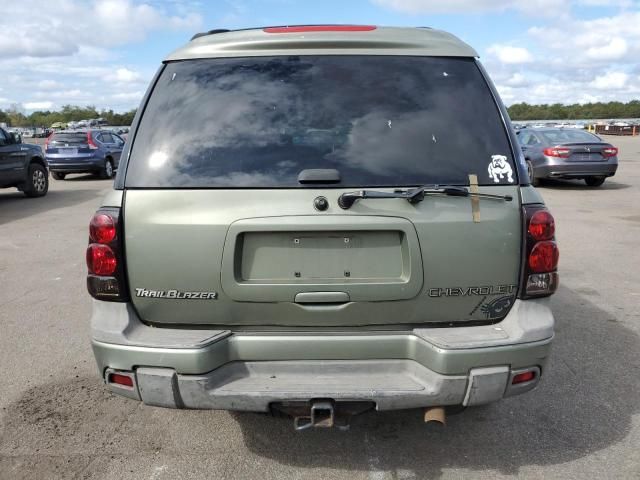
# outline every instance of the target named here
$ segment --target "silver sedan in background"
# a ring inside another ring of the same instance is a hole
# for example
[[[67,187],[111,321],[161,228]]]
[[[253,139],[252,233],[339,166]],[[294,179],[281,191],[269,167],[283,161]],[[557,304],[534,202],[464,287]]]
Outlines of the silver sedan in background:
[[[602,185],[606,178],[614,175],[618,165],[618,149],[595,135],[584,131],[560,128],[526,128],[517,131],[518,139],[526,160],[529,175],[531,182],[536,187],[541,179],[553,178],[572,179],[584,179],[587,185],[593,187]]]

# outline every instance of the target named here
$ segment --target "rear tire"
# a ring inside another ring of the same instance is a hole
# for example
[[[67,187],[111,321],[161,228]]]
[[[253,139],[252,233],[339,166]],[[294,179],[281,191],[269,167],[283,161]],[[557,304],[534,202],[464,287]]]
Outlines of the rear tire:
[[[28,178],[26,180],[26,184],[23,193],[28,197],[40,197],[46,195],[49,186],[47,170],[40,164],[34,163],[29,166]]]
[[[111,159],[107,159],[106,161],[105,159],[105,165],[100,173],[100,178],[105,179],[109,179],[113,178],[114,173],[113,166],[113,162]]]
[[[601,186],[604,182],[606,177],[602,177],[592,176],[593,177],[588,177],[584,179],[586,184],[591,187],[596,187]]]
[[[64,180],[66,176],[66,174],[65,173],[51,172],[51,176],[56,180]]]
[[[536,187],[540,185],[540,180],[535,177],[533,167],[531,162],[527,160],[527,171],[529,176],[530,182],[532,186]]]

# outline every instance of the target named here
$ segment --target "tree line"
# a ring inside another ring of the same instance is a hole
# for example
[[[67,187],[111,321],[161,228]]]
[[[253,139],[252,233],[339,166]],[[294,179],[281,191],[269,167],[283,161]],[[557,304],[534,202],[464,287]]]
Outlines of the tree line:
[[[618,118],[629,119],[640,118],[640,100],[634,100],[627,103],[617,102],[601,102],[566,105],[557,103],[553,104],[531,105],[527,103],[520,103],[511,105],[508,109],[510,118],[515,121],[536,120],[564,120],[597,119],[614,119]]]
[[[0,110],[0,123],[5,123],[11,127],[48,127],[57,122],[68,123],[88,119],[104,118],[109,125],[120,126],[127,126],[131,124],[136,111],[135,109],[122,113],[117,113],[110,109],[109,110],[103,109],[99,111],[93,106],[80,107],[80,106],[65,105],[58,111],[35,111],[27,115],[21,112],[16,108],[10,108],[6,111]]]
[[[602,102],[566,105],[562,104],[549,104],[533,105],[526,103],[519,103],[511,105],[508,109],[511,119],[515,121],[538,120],[562,120],[632,118],[640,118],[640,100],[634,100],[627,103],[617,102]],[[99,111],[93,106],[80,107],[80,106],[65,105],[58,111],[35,111],[27,116],[14,107],[4,111],[0,109],[0,122],[12,127],[50,127],[53,123],[60,122],[65,123],[87,119],[104,118],[109,125],[130,125],[136,112],[135,108],[125,113],[117,113],[112,110],[103,109]]]

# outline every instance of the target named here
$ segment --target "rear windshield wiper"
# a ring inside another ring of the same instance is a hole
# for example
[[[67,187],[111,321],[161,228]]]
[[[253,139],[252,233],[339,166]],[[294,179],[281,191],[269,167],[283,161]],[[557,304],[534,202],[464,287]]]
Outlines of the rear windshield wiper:
[[[466,197],[472,196],[482,198],[497,199],[507,201],[512,201],[513,197],[509,195],[501,195],[482,193],[472,193],[464,187],[454,186],[426,185],[417,188],[406,190],[396,190],[393,192],[389,192],[369,190],[362,190],[343,193],[338,199],[338,205],[343,209],[349,209],[358,199],[380,199],[399,198],[406,199],[409,203],[414,204],[418,203],[424,200],[425,195],[444,195]]]

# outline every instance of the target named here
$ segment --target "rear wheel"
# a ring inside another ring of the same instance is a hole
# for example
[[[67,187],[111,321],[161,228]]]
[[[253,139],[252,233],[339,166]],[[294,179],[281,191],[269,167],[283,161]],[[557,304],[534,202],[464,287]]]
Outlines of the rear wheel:
[[[540,185],[540,180],[535,177],[533,167],[531,162],[527,160],[527,169],[529,178],[532,186],[536,187]]]
[[[66,175],[67,174],[55,172],[51,172],[52,177],[57,180],[64,180]]]
[[[589,186],[594,187],[601,186],[604,182],[606,177],[600,177],[592,176],[594,177],[589,177],[585,178],[585,183]]]
[[[44,196],[48,190],[48,176],[46,168],[39,164],[35,163],[29,166],[29,172],[25,187],[23,191],[26,196],[31,197],[37,197]]]
[[[111,159],[107,159],[105,162],[105,165],[100,174],[100,177],[104,179],[109,179],[113,178],[114,171],[113,167],[113,163]]]

